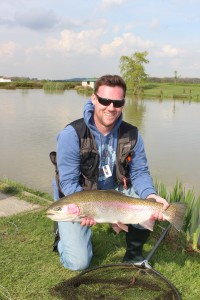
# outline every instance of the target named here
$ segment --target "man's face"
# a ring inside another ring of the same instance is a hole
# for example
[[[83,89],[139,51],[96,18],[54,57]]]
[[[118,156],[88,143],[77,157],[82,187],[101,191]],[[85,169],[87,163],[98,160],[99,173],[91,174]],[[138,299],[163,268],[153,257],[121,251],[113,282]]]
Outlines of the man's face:
[[[98,129],[102,134],[106,134],[110,132],[114,126],[115,123],[118,118],[121,114],[122,110],[124,106],[118,108],[114,107],[113,103],[112,102],[109,106],[105,106],[101,104],[100,104],[95,94],[93,94],[91,98],[94,105],[95,105],[94,118],[95,123]],[[97,92],[95,93],[100,97],[105,98],[113,100],[120,100],[124,99],[124,92],[122,88],[117,86],[115,87],[104,86],[100,86]]]

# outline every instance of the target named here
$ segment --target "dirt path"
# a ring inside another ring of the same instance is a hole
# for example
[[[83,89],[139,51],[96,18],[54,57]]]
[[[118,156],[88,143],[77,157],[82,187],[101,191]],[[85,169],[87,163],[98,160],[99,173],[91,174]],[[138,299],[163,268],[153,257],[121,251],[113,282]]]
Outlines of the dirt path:
[[[17,198],[17,197],[2,193],[1,191],[0,193],[0,217],[6,217],[8,216],[15,215],[15,214],[27,211],[36,210],[40,208],[41,206],[37,204],[33,204]]]

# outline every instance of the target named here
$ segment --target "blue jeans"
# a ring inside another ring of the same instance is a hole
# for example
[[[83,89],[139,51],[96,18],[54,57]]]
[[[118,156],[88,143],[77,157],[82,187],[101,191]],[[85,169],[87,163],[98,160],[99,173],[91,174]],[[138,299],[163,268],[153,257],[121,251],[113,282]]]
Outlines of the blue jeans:
[[[59,232],[60,236],[60,240],[58,244],[58,249],[60,256],[60,260],[64,267],[73,270],[82,270],[88,268],[90,264],[93,254],[92,244],[91,237],[92,236],[91,232],[91,228],[87,226],[81,226],[80,223],[64,222],[58,222]],[[120,188],[116,188],[116,190],[120,191],[129,196],[138,197],[135,193],[132,187],[127,190],[121,190]]]
[[[60,236],[60,240],[58,244],[58,249],[60,256],[60,260],[64,267],[73,270],[81,270],[86,269],[89,265],[91,261],[93,254],[92,244],[91,237],[91,228],[87,226],[81,226],[80,223],[64,222],[58,222],[59,232]]]

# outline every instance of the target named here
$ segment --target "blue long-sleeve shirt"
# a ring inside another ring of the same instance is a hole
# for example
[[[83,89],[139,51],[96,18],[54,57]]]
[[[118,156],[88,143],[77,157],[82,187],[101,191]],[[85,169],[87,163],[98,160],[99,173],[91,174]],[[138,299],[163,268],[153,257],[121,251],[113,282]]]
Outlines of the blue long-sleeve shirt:
[[[83,190],[79,183],[80,175],[80,156],[79,139],[74,128],[70,125],[68,125],[59,133],[57,140],[57,163],[59,172],[60,184],[61,189],[64,195],[67,195]],[[98,189],[111,189],[116,186],[115,167],[117,144],[117,135],[118,129],[122,121],[122,114],[118,119],[114,127],[110,133],[105,136],[99,132],[95,125],[93,118],[94,107],[90,99],[85,106],[84,113],[84,119],[88,127],[89,127],[95,138],[100,158],[99,168]],[[156,194],[152,179],[149,171],[143,141],[139,132],[137,141],[134,147],[134,155],[129,166],[131,183],[136,193],[140,198],[145,198],[150,194]],[[106,178],[102,169],[104,165],[108,165],[113,176]],[[55,199],[59,198],[56,185],[54,180],[54,189]]]

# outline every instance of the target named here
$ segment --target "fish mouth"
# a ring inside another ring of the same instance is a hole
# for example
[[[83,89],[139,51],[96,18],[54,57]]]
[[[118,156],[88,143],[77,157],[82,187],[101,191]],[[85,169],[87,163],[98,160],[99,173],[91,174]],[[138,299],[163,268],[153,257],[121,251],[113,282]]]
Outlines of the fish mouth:
[[[55,214],[55,212],[51,211],[47,211],[46,214],[46,216],[54,216]]]
[[[57,216],[56,215],[54,212],[46,212],[46,217],[47,217],[52,220],[55,221],[60,221],[60,218]]]

